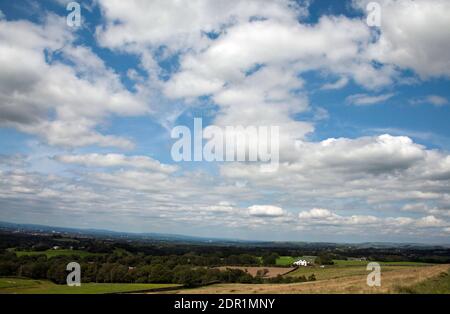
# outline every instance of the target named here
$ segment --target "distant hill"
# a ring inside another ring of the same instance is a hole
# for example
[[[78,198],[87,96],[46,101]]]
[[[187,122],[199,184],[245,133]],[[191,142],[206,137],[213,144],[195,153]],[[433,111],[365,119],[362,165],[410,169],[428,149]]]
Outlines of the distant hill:
[[[348,247],[364,249],[369,248],[404,248],[427,249],[435,247],[449,248],[450,244],[438,244],[434,245],[430,244],[412,243],[376,242],[352,243],[314,242],[286,241],[263,241],[205,237],[201,237],[175,234],[153,233],[142,233],[122,232],[99,229],[93,229],[71,228],[31,224],[19,224],[0,221],[0,230],[12,232],[37,233],[46,234],[60,234],[75,235],[81,237],[105,238],[150,241],[157,241],[180,242],[190,243],[209,244],[256,246],[263,247],[291,247],[295,246],[305,248]]]

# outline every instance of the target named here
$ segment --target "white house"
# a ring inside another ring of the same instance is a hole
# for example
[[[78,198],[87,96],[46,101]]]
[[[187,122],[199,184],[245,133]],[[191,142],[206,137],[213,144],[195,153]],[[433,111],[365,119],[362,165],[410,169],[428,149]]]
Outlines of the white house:
[[[300,259],[300,260],[294,262],[293,265],[298,266],[308,266],[308,262],[305,260]]]

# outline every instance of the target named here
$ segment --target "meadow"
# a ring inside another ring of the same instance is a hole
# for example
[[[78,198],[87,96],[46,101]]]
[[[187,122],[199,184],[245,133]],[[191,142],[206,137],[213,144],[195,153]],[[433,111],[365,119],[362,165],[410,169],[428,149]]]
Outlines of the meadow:
[[[450,277],[448,274],[450,267],[449,263],[440,265],[426,266],[388,266],[393,268],[388,271],[382,271],[382,279],[380,287],[369,287],[366,283],[367,271],[363,273],[341,269],[345,273],[341,276],[336,273],[327,275],[316,273],[316,277],[323,278],[316,281],[300,283],[284,284],[219,284],[191,289],[185,289],[174,291],[174,293],[201,294],[239,294],[243,293],[248,294],[318,294],[325,293],[340,294],[344,293],[357,294],[416,293],[450,293]]]
[[[83,284],[79,287],[70,287],[66,285],[58,285],[46,280],[38,280],[22,278],[8,278],[4,277],[0,279],[0,294],[97,294],[120,293],[140,292],[147,291],[153,291],[163,289],[177,288],[181,285],[173,284],[125,284],[103,283],[87,283]]]
[[[296,277],[301,276],[309,276],[314,275],[317,280],[322,280],[359,275],[363,275],[368,273],[366,267],[369,261],[340,260],[333,260],[334,265],[325,265],[321,267],[316,265],[305,267],[300,267],[296,270],[288,274],[287,276],[292,276]],[[433,264],[411,262],[378,262],[381,266],[381,272],[387,272],[397,270],[406,269],[412,267],[420,267],[429,266]]]
[[[292,266],[294,262],[300,259],[303,259],[309,262],[313,263],[315,259],[315,256],[301,256],[297,257],[287,256],[281,256],[276,259],[276,265],[279,266]]]
[[[425,280],[421,282],[414,285],[408,286],[399,286],[395,289],[398,293],[407,294],[450,294],[450,276],[449,272],[441,272],[438,276],[431,278]]]

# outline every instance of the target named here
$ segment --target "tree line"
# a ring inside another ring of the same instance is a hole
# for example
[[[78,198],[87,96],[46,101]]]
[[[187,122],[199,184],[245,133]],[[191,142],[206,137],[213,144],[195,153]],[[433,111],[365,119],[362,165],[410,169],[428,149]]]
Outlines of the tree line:
[[[91,282],[104,283],[175,283],[190,286],[204,285],[217,282],[228,283],[285,283],[302,282],[310,280],[315,280],[315,276],[286,277],[265,278],[266,272],[260,272],[255,277],[240,269],[227,268],[223,270],[213,267],[227,263],[242,265],[259,265],[259,260],[247,254],[238,255],[223,259],[216,256],[199,256],[191,254],[180,256],[154,256],[132,255],[121,256],[115,253],[99,256],[56,256],[48,259],[46,255],[26,255],[18,257],[14,252],[4,251],[0,253],[0,276],[16,276],[37,279],[47,279],[58,284],[65,284],[68,273],[66,266],[69,262],[76,261],[80,263],[81,269],[81,280],[85,283]]]

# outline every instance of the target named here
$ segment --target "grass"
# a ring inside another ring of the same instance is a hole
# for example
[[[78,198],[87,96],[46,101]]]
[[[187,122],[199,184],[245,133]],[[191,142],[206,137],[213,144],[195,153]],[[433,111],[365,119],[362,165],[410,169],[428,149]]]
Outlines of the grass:
[[[18,257],[24,256],[41,255],[46,255],[48,259],[49,258],[57,256],[70,256],[75,255],[79,256],[83,258],[87,256],[98,255],[102,255],[98,253],[93,253],[85,251],[79,250],[74,250],[62,249],[58,250],[48,249],[50,250],[42,251],[14,251]]]
[[[401,286],[396,289],[398,293],[417,294],[450,294],[450,276],[448,271],[440,273],[438,276],[426,280],[417,284],[410,286]]]
[[[121,257],[133,255],[131,253],[124,249],[120,248],[115,248],[114,250],[114,254],[115,254]]]
[[[428,266],[433,264],[417,262],[399,261],[401,262],[377,262],[381,265],[388,266]],[[335,266],[365,266],[372,261],[366,261],[346,260],[333,260]]]
[[[215,294],[222,293],[267,294],[271,294],[322,293],[353,293],[357,294],[368,293],[372,294],[387,293],[399,293],[398,284],[401,283],[406,287],[418,287],[424,285],[430,285],[434,291],[438,291],[440,285],[445,286],[440,280],[427,283],[430,278],[434,278],[443,272],[448,271],[450,265],[446,264],[425,267],[421,266],[385,266],[391,269],[388,271],[382,271],[382,276],[381,287],[369,287],[366,282],[368,271],[363,273],[355,274],[347,273],[346,276],[302,283],[284,284],[219,284],[192,289],[185,289],[174,291],[174,293]],[[340,267],[341,270],[345,272],[350,268],[355,269],[356,265],[350,267]],[[419,293],[425,290],[413,290]],[[360,265],[358,272],[362,269]]]
[[[95,294],[118,293],[145,291],[152,291],[160,289],[173,288],[181,287],[180,285],[172,284],[125,284],[93,283],[87,283],[83,284],[79,287],[70,287],[66,285],[58,285],[46,280],[37,280],[21,278],[0,278],[0,294]]]
[[[327,265],[323,268],[316,266],[300,267],[296,270],[288,274],[287,276],[296,276],[294,277],[303,276],[308,277],[313,274],[314,274],[317,280],[324,280],[343,277],[368,274],[366,267],[369,261],[356,261],[338,260],[334,260],[335,265]],[[384,272],[403,269],[411,267],[416,267],[429,266],[433,264],[406,262],[379,262],[381,266],[381,271]]]
[[[277,258],[276,263],[277,266],[292,266],[292,264],[299,258],[295,258],[290,256],[279,256],[281,257]]]
[[[280,256],[276,261],[276,265],[279,266],[292,266],[292,264],[296,261],[300,259],[303,259],[311,263],[313,263],[315,259],[315,256],[303,256],[299,257],[285,256]]]

